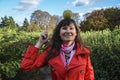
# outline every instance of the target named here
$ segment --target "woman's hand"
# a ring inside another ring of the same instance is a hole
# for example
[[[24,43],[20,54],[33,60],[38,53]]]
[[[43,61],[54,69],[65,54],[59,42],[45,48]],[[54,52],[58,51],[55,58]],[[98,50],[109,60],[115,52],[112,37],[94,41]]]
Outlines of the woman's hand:
[[[43,32],[39,38],[38,42],[36,43],[35,47],[40,48],[44,43],[48,41],[49,37],[48,32],[48,26],[45,26],[45,31]]]
[[[39,39],[39,41],[43,44],[48,41],[48,36],[49,38],[48,33],[47,31],[46,31],[42,33]]]

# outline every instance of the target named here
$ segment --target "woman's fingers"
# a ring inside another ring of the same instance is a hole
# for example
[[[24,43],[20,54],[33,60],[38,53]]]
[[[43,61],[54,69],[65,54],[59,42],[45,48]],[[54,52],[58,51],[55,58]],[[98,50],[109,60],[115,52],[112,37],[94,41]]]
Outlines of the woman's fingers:
[[[46,25],[45,26],[45,31],[48,32],[48,27],[50,26]]]
[[[42,35],[42,39],[45,40],[48,38],[48,33],[46,32]]]
[[[43,27],[45,28],[45,30],[41,35],[40,40],[43,44],[44,43],[48,41],[49,37],[48,32],[48,27],[50,26],[47,25]]]
[[[42,35],[41,33],[41,38],[40,39],[41,43],[46,43],[48,41],[49,37],[48,33],[45,31]]]

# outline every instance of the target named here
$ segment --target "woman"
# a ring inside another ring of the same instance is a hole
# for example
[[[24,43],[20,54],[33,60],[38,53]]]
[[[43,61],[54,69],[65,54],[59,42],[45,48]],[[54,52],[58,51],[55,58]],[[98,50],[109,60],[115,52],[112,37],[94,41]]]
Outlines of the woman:
[[[26,71],[27,71],[38,68],[45,66],[47,64],[49,64],[51,68],[51,72],[52,80],[94,80],[94,73],[93,68],[91,64],[90,55],[90,49],[86,47],[82,44],[82,38],[81,40],[79,29],[76,24],[74,20],[72,19],[64,19],[60,21],[60,22],[55,29],[53,34],[52,39],[51,45],[48,46],[45,50],[45,51],[38,55],[39,50],[42,45],[47,41],[49,36],[48,35],[47,31],[46,31],[42,34],[41,35],[38,41],[35,46],[29,46],[27,50],[24,55],[23,60],[22,58],[21,68]]]

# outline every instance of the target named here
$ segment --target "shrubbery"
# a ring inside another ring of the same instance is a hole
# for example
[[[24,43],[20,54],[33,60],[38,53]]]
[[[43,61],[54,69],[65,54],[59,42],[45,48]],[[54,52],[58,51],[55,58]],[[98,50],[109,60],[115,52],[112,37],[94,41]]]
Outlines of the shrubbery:
[[[119,62],[120,56],[120,29],[118,28],[112,31],[111,31],[107,29],[102,31],[91,31],[83,33],[82,32],[82,36],[86,45],[88,45],[91,49],[91,55],[92,63],[94,67],[95,72],[95,76],[96,80],[119,80],[120,78],[119,73],[120,75],[120,60]],[[12,30],[11,29],[9,30],[0,29],[0,66],[0,73],[1,77],[7,77],[1,80],[9,80],[10,80],[10,77],[13,80],[14,76],[18,80],[25,79],[29,80],[29,78],[33,76],[30,75],[34,75],[33,77],[40,74],[40,71],[44,73],[42,74],[46,74],[46,72],[44,72],[46,69],[46,67],[41,70],[31,71],[27,73],[29,74],[24,73],[21,69],[20,71],[20,64],[22,56],[24,52],[27,48],[28,45],[34,45],[38,39],[40,34],[39,33],[41,32],[28,32]],[[21,77],[23,78],[20,79],[20,76]],[[17,73],[18,76],[16,76]],[[23,73],[25,75],[22,75]],[[19,78],[17,78],[17,77],[19,76]],[[0,80],[2,79],[0,77]],[[20,75],[18,74],[22,74]],[[37,77],[39,77],[38,75]],[[8,76],[8,79],[7,78]],[[25,77],[27,78],[24,78]]]
[[[94,67],[95,72],[95,76],[96,80],[119,80],[120,78],[119,73],[120,75],[120,60],[119,62],[120,58],[120,29],[116,29],[112,31],[109,30],[99,31],[96,32],[96,31],[87,32],[82,35],[87,37],[84,38],[85,43],[90,46],[91,50],[92,55],[91,53],[92,62]]]

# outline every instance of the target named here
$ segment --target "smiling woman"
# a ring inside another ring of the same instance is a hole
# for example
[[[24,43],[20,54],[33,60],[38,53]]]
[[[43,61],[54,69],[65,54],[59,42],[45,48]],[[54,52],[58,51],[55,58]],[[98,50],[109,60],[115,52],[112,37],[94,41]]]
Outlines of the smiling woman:
[[[74,42],[74,40],[77,35],[76,30],[73,23],[72,22],[69,26],[65,26],[61,27],[60,32],[60,36],[61,38],[65,43],[68,42],[67,44],[70,45]]]
[[[71,23],[71,24],[67,26],[68,25],[61,27],[60,32],[60,36],[63,41],[64,42],[68,45],[71,45],[74,41],[77,35],[77,33],[75,27],[73,23]]]
[[[38,68],[40,68],[46,65],[47,64],[51,65],[50,66],[52,80],[94,80],[94,73],[93,68],[91,64],[90,55],[90,49],[85,46],[82,44],[82,40],[80,36],[80,32],[78,27],[73,19],[68,18],[66,19],[61,20],[55,29],[53,34],[51,44],[49,44],[47,48],[40,54],[38,54],[39,50],[44,43],[49,39],[49,36],[47,30],[41,34],[41,35],[38,41],[35,46],[30,45],[27,50],[24,54],[24,56],[22,60],[21,67],[24,71],[27,71],[32,70]]]

